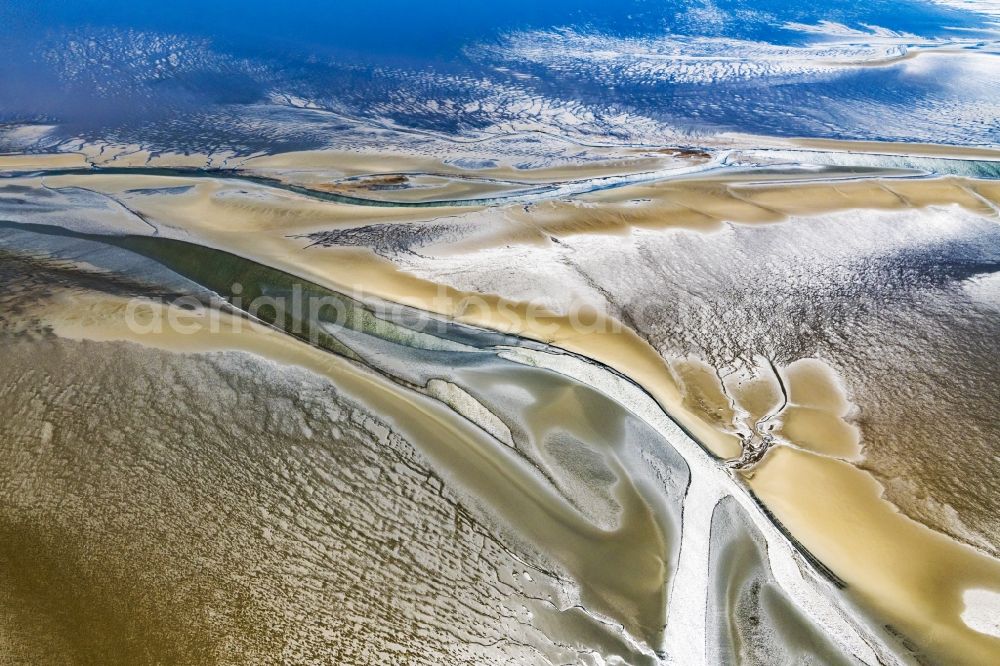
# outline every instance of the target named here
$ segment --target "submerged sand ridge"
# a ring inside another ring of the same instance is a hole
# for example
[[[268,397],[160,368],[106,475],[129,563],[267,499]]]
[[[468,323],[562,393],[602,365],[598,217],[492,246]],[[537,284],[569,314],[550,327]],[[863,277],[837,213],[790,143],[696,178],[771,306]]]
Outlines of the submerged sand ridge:
[[[963,596],[971,589],[995,590],[998,577],[995,560],[911,521],[883,499],[877,482],[853,465],[864,454],[848,393],[832,369],[818,361],[805,359],[769,370],[762,367],[742,384],[717,377],[719,369],[695,360],[670,362],[620,314],[592,304],[570,312],[557,302],[542,308],[510,296],[451,286],[449,278],[422,278],[400,268],[413,266],[383,248],[379,256],[360,244],[354,247],[305,243],[300,236],[365,226],[372,234],[385,225],[434,226],[444,214],[455,218],[447,232],[398,248],[459,263],[464,256],[515,246],[533,247],[545,251],[560,239],[680,228],[696,233],[715,233],[733,224],[770,224],[858,208],[906,211],[955,207],[984,218],[995,219],[1000,191],[993,181],[958,178],[859,178],[837,181],[768,182],[779,178],[694,179],[680,183],[653,183],[591,193],[569,201],[552,201],[483,212],[476,206],[432,211],[362,207],[313,201],[299,195],[202,178],[83,174],[44,177],[44,187],[59,190],[85,187],[115,199],[157,228],[157,232],[223,249],[337,289],[353,289],[488,328],[534,338],[603,363],[641,385],[704,446],[723,459],[738,459],[750,442],[761,449],[744,473],[751,488],[799,544],[848,585],[848,593],[916,645],[915,652],[946,661],[979,663],[997,653],[996,640],[963,622]],[[12,179],[21,187],[42,187],[41,179]],[[600,324],[580,333],[580,319]],[[912,566],[897,567],[898,558],[908,559]],[[825,490],[823,498],[813,498],[817,487]],[[852,546],[863,537],[865,548]]]

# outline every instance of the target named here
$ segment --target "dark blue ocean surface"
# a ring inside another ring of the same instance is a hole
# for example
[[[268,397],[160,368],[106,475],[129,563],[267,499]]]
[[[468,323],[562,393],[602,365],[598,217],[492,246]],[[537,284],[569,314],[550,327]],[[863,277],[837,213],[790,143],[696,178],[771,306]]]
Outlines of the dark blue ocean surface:
[[[0,123],[54,125],[44,142],[71,138],[141,144],[159,150],[233,150],[240,153],[334,146],[360,123],[468,137],[542,131],[584,141],[669,143],[679,137],[723,132],[977,144],[1000,144],[1000,31],[988,5],[977,12],[932,2],[837,0],[821,3],[725,0],[588,2],[509,0],[494,3],[385,1],[364,3],[259,1],[87,2],[42,0],[0,4]]]

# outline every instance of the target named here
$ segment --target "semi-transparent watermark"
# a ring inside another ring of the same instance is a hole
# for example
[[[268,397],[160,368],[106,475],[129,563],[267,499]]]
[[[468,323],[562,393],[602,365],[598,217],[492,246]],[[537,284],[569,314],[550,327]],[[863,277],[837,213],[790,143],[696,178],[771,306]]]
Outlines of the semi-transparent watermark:
[[[620,333],[626,329],[619,320],[578,299],[570,299],[566,303],[540,299],[516,302],[482,294],[458,292],[441,285],[430,300],[411,305],[373,298],[359,291],[352,293],[317,292],[315,288],[294,283],[288,290],[249,293],[241,283],[234,283],[223,296],[201,297],[190,295],[155,300],[147,298],[130,298],[125,310],[125,325],[135,335],[199,335],[243,332],[261,324],[275,327],[315,345],[345,329],[380,335],[398,336],[401,331],[447,338],[454,336],[456,323],[512,334],[524,334],[537,339],[553,339],[573,335]]]

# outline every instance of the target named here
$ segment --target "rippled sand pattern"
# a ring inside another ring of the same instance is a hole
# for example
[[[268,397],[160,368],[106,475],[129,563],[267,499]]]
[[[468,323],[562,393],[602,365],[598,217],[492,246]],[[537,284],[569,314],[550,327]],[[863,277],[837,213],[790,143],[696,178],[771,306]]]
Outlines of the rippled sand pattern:
[[[767,168],[707,154],[565,171],[540,170],[515,182],[503,168],[470,177],[459,168],[410,174],[328,154],[262,157],[224,175],[153,169],[82,171],[64,158],[13,159],[0,189],[0,272],[9,288],[0,299],[0,362],[9,378],[0,388],[0,525],[0,636],[17,662],[104,663],[990,663],[1000,652],[989,611],[1000,590],[992,448],[997,432],[991,395],[997,369],[997,185],[987,177],[929,176],[875,152],[862,159],[830,148],[816,169]],[[238,298],[304,292],[346,307],[345,318],[247,317]],[[140,329],[168,317],[197,333],[138,331],[126,323],[138,303]],[[181,294],[195,298],[184,309],[164,303]],[[400,163],[417,172],[427,161]]]

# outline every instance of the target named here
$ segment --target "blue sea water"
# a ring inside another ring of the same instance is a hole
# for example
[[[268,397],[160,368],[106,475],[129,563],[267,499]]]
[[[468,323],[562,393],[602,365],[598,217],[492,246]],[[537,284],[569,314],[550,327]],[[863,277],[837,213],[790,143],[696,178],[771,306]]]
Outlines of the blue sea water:
[[[503,0],[499,2],[265,2],[260,0],[89,2],[38,0],[0,4],[0,123],[55,125],[47,140],[72,138],[144,144],[159,150],[232,150],[242,152],[337,145],[339,136],[360,121],[462,137],[538,131],[594,141],[669,143],[672,137],[723,132],[975,144],[1000,144],[1000,47],[997,17],[923,0],[831,0],[820,4],[776,0],[628,0],[616,2]],[[915,48],[950,52],[899,58]]]

